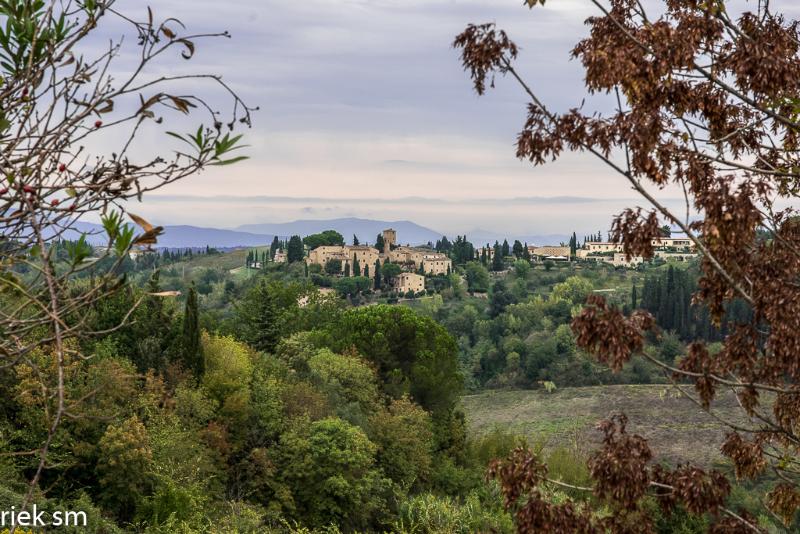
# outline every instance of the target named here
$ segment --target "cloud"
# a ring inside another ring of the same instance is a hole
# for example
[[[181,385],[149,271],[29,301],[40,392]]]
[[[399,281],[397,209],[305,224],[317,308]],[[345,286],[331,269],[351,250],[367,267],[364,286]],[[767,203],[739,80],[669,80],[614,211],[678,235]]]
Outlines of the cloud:
[[[229,31],[233,38],[199,42],[196,57],[188,63],[176,56],[152,73],[201,71],[218,73],[250,103],[262,107],[246,137],[250,161],[194,176],[165,190],[177,200],[150,198],[140,210],[170,221],[200,224],[209,219],[224,227],[250,222],[287,220],[305,214],[381,214],[383,210],[394,210],[405,219],[436,221],[436,227],[456,229],[467,225],[535,231],[566,231],[582,225],[594,229],[601,213],[554,207],[576,203],[530,200],[536,197],[583,197],[607,200],[587,203],[609,209],[631,193],[622,179],[587,155],[567,154],[558,163],[537,168],[515,159],[514,139],[524,120],[526,97],[511,80],[497,79],[497,89],[478,99],[450,43],[468,22],[494,21],[522,46],[518,68],[553,109],[564,110],[579,104],[584,93],[580,63],[568,60],[570,49],[588,31],[582,21],[594,12],[589,1],[560,0],[530,11],[515,0],[241,0],[235,3],[212,0],[161,0],[155,8],[156,17],[176,16],[193,32]],[[155,130],[146,130],[139,150],[152,154],[167,146]],[[147,11],[134,1],[123,6],[127,15],[142,17]],[[608,110],[609,100],[600,95],[589,105]],[[136,50],[131,37],[121,68]],[[120,27],[103,27],[101,37],[114,36]],[[214,198],[215,207],[195,197]],[[293,198],[297,201],[274,201],[274,197]],[[221,95],[212,95],[213,102],[222,104]],[[551,209],[550,220],[539,215]],[[601,215],[608,222],[611,211]],[[250,197],[249,201],[229,197]]]

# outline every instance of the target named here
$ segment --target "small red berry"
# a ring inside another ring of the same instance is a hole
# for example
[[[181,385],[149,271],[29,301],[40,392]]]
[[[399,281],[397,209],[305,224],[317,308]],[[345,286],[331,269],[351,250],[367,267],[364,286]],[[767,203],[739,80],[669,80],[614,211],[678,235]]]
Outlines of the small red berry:
[[[58,167],[59,172],[64,172],[66,169],[66,165],[62,163]]]
[[[35,188],[29,185],[24,185],[23,187],[23,191],[31,194],[35,193]]]
[[[103,124],[103,122],[99,120],[97,120],[94,124],[95,128],[100,128]]]
[[[77,208],[77,202],[75,202],[69,207],[69,211],[71,212],[76,210]]]
[[[4,188],[0,189],[0,195],[4,195],[8,192],[8,188]]]
[[[55,207],[59,205],[60,201],[59,199],[54,199],[50,201],[51,206]]]
[[[28,89],[26,86],[22,91],[22,95],[23,97],[28,95]]]

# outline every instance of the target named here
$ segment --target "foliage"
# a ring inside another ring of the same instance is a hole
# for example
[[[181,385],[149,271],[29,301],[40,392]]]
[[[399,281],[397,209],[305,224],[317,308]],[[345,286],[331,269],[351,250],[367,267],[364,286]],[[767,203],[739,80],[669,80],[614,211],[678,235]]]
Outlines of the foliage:
[[[402,504],[400,512],[400,518],[393,526],[393,531],[404,534],[429,533],[439,533],[468,534],[478,532],[512,533],[514,529],[510,515],[497,508],[493,508],[482,502],[477,494],[471,493],[461,502],[453,498],[437,496],[432,494],[424,494],[411,498]]]
[[[343,236],[338,232],[334,230],[327,230],[320,233],[307,236],[302,239],[303,244],[312,250],[320,246],[341,246],[345,244]]]
[[[465,265],[465,273],[467,285],[467,290],[472,293],[476,292],[481,293],[487,292],[489,288],[489,275],[487,270],[479,262],[471,261]]]
[[[432,423],[429,414],[406,397],[399,399],[394,399],[387,409],[377,411],[371,416],[368,427],[370,437],[377,446],[377,458],[387,477],[406,490],[416,486],[420,487],[429,478],[432,467],[435,444]]]
[[[364,357],[376,366],[384,391],[397,399],[407,393],[424,408],[435,413],[446,413],[453,409],[461,390],[462,384],[457,362],[457,347],[451,336],[439,325],[429,318],[423,317],[406,308],[380,305],[347,310],[329,332],[333,345],[338,351],[353,347]]]
[[[291,430],[282,436],[278,447],[272,454],[274,463],[284,467],[280,482],[287,490],[284,506],[291,515],[301,518],[306,525],[321,527],[332,521],[347,530],[366,527],[381,519],[386,512],[381,498],[390,488],[388,480],[384,479],[375,464],[376,447],[359,428],[339,419],[328,418]]]
[[[100,485],[102,489],[102,502],[114,510],[119,518],[124,519],[132,518],[138,496],[146,492],[152,483],[150,476],[150,465],[152,461],[152,454],[146,428],[136,417],[131,417],[119,426],[110,426],[101,438],[99,445],[100,454],[97,467]]]

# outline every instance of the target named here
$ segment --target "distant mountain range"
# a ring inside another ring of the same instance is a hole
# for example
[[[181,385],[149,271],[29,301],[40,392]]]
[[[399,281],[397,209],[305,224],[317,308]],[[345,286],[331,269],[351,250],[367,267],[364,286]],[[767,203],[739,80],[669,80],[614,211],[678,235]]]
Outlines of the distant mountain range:
[[[385,221],[355,218],[340,218],[325,220],[302,220],[286,223],[264,223],[243,225],[233,230],[229,229],[206,228],[186,225],[173,225],[165,226],[165,232],[159,237],[158,247],[174,248],[203,247],[208,246],[220,248],[251,247],[268,245],[276,235],[282,240],[294,235],[304,236],[332,229],[342,234],[346,242],[350,243],[354,234],[363,243],[374,243],[377,235],[385,229],[391,228],[396,231],[399,244],[419,245],[438,241],[444,234],[409,221]],[[550,235],[508,236],[495,232],[479,229],[467,233],[467,239],[477,247],[498,240],[508,239],[511,243],[515,238],[532,245],[556,244],[569,241],[569,236],[557,234]],[[87,240],[94,244],[103,244],[107,240],[101,225],[81,222],[70,232],[63,236],[68,239],[77,239],[82,231],[87,233]],[[447,235],[451,241],[455,239],[456,235]]]
[[[196,248],[208,246],[219,248],[251,247],[267,245],[273,240],[274,235],[262,235],[232,230],[199,227],[184,225],[177,225],[173,226],[165,226],[164,232],[158,239],[158,248]],[[107,240],[105,233],[101,225],[90,223],[78,223],[75,231],[65,234],[66,239],[77,239],[82,231],[87,234],[87,241],[96,245],[105,244]]]

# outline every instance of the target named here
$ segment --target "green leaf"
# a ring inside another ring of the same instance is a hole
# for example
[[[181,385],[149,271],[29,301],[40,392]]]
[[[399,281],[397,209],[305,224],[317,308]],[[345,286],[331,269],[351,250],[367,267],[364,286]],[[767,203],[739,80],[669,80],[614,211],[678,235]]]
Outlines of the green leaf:
[[[247,156],[240,156],[226,160],[222,160],[210,163],[210,165],[215,166],[221,166],[234,164],[250,158]]]

